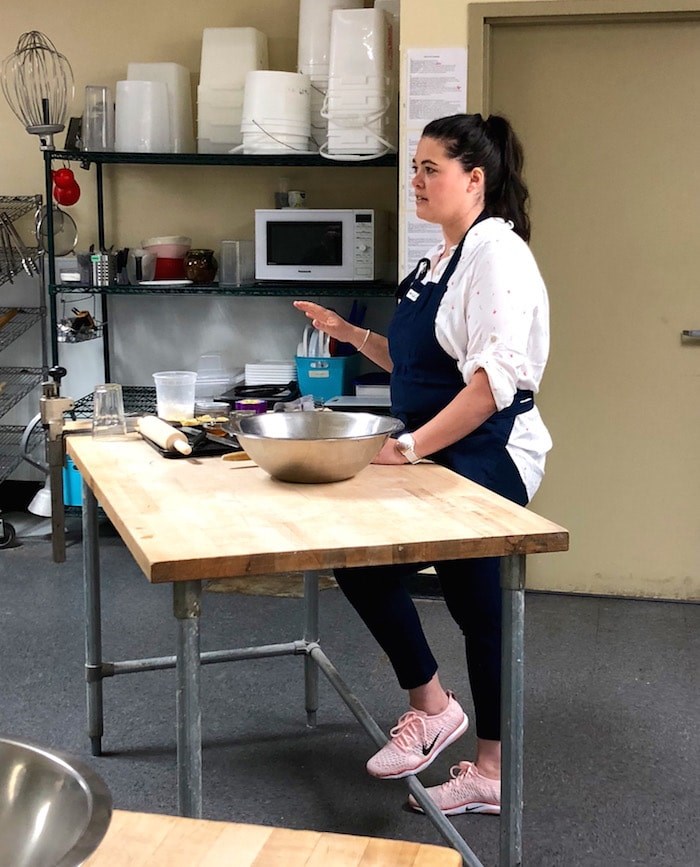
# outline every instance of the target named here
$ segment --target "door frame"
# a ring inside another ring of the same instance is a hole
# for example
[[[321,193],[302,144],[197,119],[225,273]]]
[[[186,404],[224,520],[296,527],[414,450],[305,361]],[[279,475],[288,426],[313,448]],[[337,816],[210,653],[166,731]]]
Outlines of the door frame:
[[[504,0],[504,2],[470,3],[467,12],[468,81],[467,86],[468,112],[473,113],[483,113],[490,104],[490,74],[493,31],[495,27],[516,24],[558,23],[565,18],[567,23],[603,23],[674,20],[700,20],[700,2],[696,0],[553,0]]]

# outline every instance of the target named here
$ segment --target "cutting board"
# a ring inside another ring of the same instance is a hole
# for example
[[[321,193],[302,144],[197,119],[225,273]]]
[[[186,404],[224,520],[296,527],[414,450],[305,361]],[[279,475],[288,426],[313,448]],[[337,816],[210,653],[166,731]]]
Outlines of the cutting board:
[[[115,811],[105,839],[94,854],[84,862],[84,867],[425,867],[460,867],[462,860],[456,851],[440,846],[359,836],[182,818],[162,815]]]

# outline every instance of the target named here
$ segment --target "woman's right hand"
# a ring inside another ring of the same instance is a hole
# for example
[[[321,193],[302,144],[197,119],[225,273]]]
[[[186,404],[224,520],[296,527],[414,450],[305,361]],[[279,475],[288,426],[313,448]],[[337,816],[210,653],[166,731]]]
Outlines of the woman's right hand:
[[[352,338],[358,329],[333,311],[312,302],[296,299],[293,303],[296,308],[300,310],[311,320],[314,327],[341,342],[352,343]]]

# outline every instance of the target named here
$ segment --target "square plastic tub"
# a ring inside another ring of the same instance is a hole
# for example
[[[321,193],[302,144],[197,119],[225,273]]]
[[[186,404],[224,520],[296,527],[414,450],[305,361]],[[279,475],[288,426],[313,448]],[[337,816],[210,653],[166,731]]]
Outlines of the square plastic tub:
[[[251,27],[224,28],[204,28],[202,38],[201,60],[199,86],[211,88],[235,88],[243,86],[246,73],[251,70],[268,68],[268,43],[266,34]]]
[[[342,394],[351,394],[353,390],[353,382],[359,367],[360,353],[348,356],[330,357],[296,357],[297,372],[299,387],[302,395],[310,394],[318,401],[324,401]]]
[[[63,501],[65,506],[82,506],[82,478],[80,473],[70,457],[66,456],[63,471]]]

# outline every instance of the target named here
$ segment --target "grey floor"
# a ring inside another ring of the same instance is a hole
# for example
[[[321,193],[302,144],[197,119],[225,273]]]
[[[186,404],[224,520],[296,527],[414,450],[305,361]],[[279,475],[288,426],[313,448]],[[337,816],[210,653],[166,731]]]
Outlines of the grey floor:
[[[661,865],[688,867],[700,865],[698,758],[698,606],[540,594],[527,594],[524,854],[526,865]],[[66,564],[53,564],[46,523],[14,517],[21,545],[0,552],[0,732],[86,757],[107,782],[117,808],[176,814],[173,672],[157,672],[117,677],[105,682],[105,757],[90,758],[84,725],[83,637],[80,533],[74,521],[70,528]],[[373,745],[323,677],[318,728],[305,728],[301,659],[291,657],[208,666],[203,669],[204,813],[209,818],[441,843],[427,819],[404,810],[405,784],[371,780],[363,769]],[[175,638],[169,587],[148,584],[108,524],[101,532],[105,659],[173,654]],[[406,707],[385,660],[337,589],[321,593],[322,646],[378,722],[386,729]],[[291,640],[301,637],[301,601],[206,592],[204,596],[203,650]],[[417,601],[444,678],[469,709],[471,704],[457,631],[440,601]],[[486,865],[497,864],[498,820],[487,816],[463,816],[453,821]],[[453,762],[473,756],[474,736],[471,730],[423,775],[423,783],[441,782]]]

